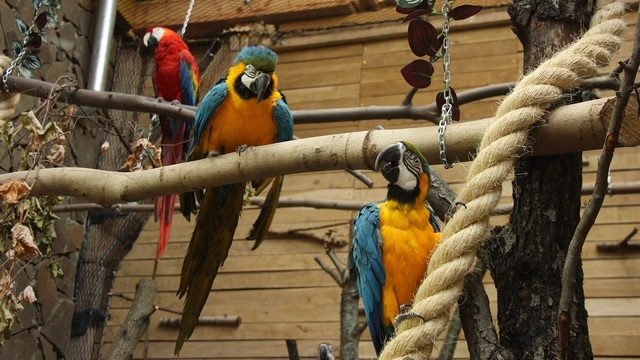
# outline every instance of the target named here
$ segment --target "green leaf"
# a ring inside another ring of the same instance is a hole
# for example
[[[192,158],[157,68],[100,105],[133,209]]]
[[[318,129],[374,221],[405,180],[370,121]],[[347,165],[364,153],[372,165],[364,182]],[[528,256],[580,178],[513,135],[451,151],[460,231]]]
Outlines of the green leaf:
[[[404,8],[410,8],[415,7],[424,1],[422,0],[396,0],[396,3],[399,7]]]
[[[24,21],[19,18],[16,17],[15,21],[18,29],[21,34],[25,34],[28,30],[28,26],[27,25]]]
[[[64,132],[62,130],[56,123],[52,122],[49,122],[45,125],[43,135],[39,136],[40,140],[44,143],[46,143],[57,138],[64,136]]]
[[[0,346],[3,344],[4,340],[9,339],[15,322],[19,321],[18,316],[20,312],[24,309],[22,305],[18,302],[14,294],[10,291],[7,295],[0,299]],[[3,274],[1,276],[7,276],[9,275]]]
[[[64,276],[63,270],[62,269],[60,265],[56,260],[52,259],[51,258],[51,262],[48,267],[52,277],[56,278],[60,278]]]
[[[32,71],[22,66],[19,66],[18,69],[19,73],[24,77],[26,78],[30,78],[33,76]]]
[[[22,50],[22,46],[20,42],[14,40],[12,43],[12,48],[14,53],[14,57],[16,57],[20,54]]]
[[[26,69],[35,70],[40,69],[41,67],[41,63],[39,59],[36,55],[32,54],[27,54],[24,58],[22,62],[22,67],[23,65]]]
[[[47,11],[46,14],[47,18],[47,22],[45,26],[45,28],[49,28],[54,29],[56,26],[58,19],[58,17],[56,13],[55,12]]]
[[[31,136],[39,136],[44,134],[44,130],[39,120],[31,110],[30,111],[22,113],[19,118],[20,122],[27,131],[29,131]]]
[[[5,148],[9,148],[13,147],[14,143],[13,138],[14,129],[13,122],[11,121],[6,121],[0,120],[0,141],[5,144]]]

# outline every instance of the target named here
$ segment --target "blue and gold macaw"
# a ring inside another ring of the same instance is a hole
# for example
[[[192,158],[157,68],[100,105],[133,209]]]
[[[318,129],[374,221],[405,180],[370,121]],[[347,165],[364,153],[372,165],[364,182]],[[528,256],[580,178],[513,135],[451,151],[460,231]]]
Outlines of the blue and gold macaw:
[[[243,48],[236,57],[228,71],[227,76],[217,84],[206,94],[195,115],[194,133],[189,152],[188,161],[240,151],[247,146],[257,146],[290,140],[293,135],[293,118],[283,95],[277,90],[278,80],[275,71],[277,56],[274,52],[262,46]],[[211,290],[214,279],[227,257],[242,208],[246,184],[238,183],[180,195],[180,201],[183,214],[188,220],[196,207],[196,196],[201,205],[192,237],[183,265],[178,293],[179,297],[186,296],[180,330],[175,349],[176,356],[186,339],[190,337]],[[265,202],[248,238],[256,240],[255,249],[263,239],[273,218],[282,184],[282,177],[253,182],[258,194],[272,181],[271,187],[266,197]]]
[[[143,38],[143,45],[154,52],[155,61],[152,70],[152,80],[156,96],[168,101],[194,106],[197,102],[200,79],[198,66],[187,45],[177,33],[170,29],[162,27],[150,27]],[[162,134],[161,142],[162,152],[161,157],[163,166],[181,163],[185,158],[190,129],[190,122],[165,116],[160,116],[160,123]],[[159,228],[159,239],[157,248],[156,259],[161,257],[167,244],[170,233],[176,200],[176,195],[170,195],[156,198],[154,216],[156,222],[160,221]]]
[[[358,291],[363,302],[366,317],[376,353],[380,353],[386,341],[393,335],[395,318],[400,312],[400,306],[412,304],[416,292],[425,274],[431,252],[440,239],[440,229],[437,220],[425,203],[429,188],[430,170],[427,161],[412,144],[405,142],[398,142],[383,149],[376,159],[375,166],[389,183],[386,200],[380,204],[368,203],[360,210],[354,221],[354,238],[349,260],[351,271],[355,270]]]

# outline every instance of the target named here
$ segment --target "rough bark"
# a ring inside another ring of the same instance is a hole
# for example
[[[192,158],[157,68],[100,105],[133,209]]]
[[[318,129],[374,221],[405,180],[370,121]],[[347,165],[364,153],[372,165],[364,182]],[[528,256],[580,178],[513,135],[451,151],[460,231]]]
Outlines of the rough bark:
[[[154,302],[157,290],[157,286],[154,280],[146,279],[142,279],[137,283],[135,296],[130,309],[123,323],[118,331],[115,335],[106,358],[108,360],[125,359],[129,359],[133,358],[133,353],[143,334],[148,327],[151,315],[155,310]]]
[[[502,344],[513,353],[516,359],[552,359],[557,357],[555,326],[557,319],[561,285],[562,269],[569,243],[579,219],[581,178],[581,153],[516,159],[513,187],[514,206],[509,226],[505,228],[491,250],[491,270],[498,292],[498,321]],[[514,24],[514,31],[524,45],[524,69],[531,69],[576,37],[588,21],[592,4],[586,1],[555,2],[543,0],[539,1],[517,1],[508,8]],[[581,265],[577,275],[577,288],[573,314],[571,359],[589,359],[593,357],[589,341],[582,285],[582,270]]]

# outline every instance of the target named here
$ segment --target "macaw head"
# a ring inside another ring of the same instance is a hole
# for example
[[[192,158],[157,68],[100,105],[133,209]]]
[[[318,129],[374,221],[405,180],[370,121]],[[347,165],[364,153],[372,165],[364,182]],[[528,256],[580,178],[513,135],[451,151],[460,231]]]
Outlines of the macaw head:
[[[169,41],[177,42],[178,43],[183,44],[186,49],[186,45],[180,36],[174,31],[170,29],[163,27],[150,27],[147,31],[143,38],[143,45],[150,51],[154,51],[161,43],[165,43]]]
[[[414,193],[419,186],[421,174],[426,174],[428,180],[430,176],[430,172],[428,163],[425,157],[419,152],[415,146],[407,142],[401,141],[384,148],[377,157],[375,163],[375,170],[380,171],[383,176],[390,184],[390,186],[395,186],[408,193]]]
[[[245,98],[255,97],[258,102],[268,97],[276,86],[274,73],[277,61],[277,55],[271,50],[263,46],[247,46],[241,50],[233,62],[231,66],[244,66],[243,72],[239,77],[239,81],[243,88],[239,92]]]

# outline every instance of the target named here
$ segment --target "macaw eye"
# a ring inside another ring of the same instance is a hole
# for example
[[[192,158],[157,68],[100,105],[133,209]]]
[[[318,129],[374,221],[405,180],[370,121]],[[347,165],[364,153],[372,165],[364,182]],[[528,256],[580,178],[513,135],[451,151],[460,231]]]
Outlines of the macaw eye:
[[[256,70],[254,66],[250,64],[245,67],[245,74],[250,77],[252,77],[252,78],[256,76]]]
[[[415,167],[416,169],[420,169],[421,168],[421,164],[420,160],[417,155],[411,152],[407,151],[405,153],[405,158],[408,162],[409,165]]]

